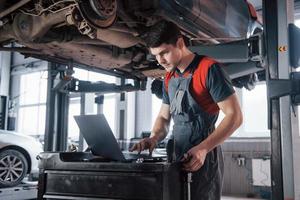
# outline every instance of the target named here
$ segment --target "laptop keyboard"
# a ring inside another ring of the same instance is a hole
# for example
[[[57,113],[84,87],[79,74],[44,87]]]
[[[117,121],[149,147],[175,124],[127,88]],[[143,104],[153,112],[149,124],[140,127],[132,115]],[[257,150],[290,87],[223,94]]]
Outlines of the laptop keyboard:
[[[137,160],[153,162],[163,161],[166,160],[166,156],[150,156],[149,153],[143,153],[139,154],[130,152],[123,152],[123,154],[126,160],[129,161],[137,161]]]

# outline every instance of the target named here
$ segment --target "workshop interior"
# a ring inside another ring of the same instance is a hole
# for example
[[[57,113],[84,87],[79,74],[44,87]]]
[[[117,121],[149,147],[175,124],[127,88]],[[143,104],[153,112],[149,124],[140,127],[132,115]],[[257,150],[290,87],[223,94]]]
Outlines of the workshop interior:
[[[145,41],[146,34],[153,27],[164,20],[170,21],[178,26],[185,44],[192,53],[208,56],[220,63],[232,83],[243,114],[243,124],[221,145],[224,162],[224,174],[221,200],[258,200],[262,199],[283,200],[300,200],[300,139],[298,106],[300,102],[300,0],[87,0],[0,0],[0,200],[50,199],[160,200],[191,200],[191,187],[193,176],[182,169],[182,163],[169,158],[175,145],[169,147],[174,123],[172,119],[165,139],[159,141],[150,156],[148,149],[139,153],[128,151],[152,134],[152,128],[163,102],[166,71],[151,53]],[[221,110],[215,126],[220,124],[225,115]]]

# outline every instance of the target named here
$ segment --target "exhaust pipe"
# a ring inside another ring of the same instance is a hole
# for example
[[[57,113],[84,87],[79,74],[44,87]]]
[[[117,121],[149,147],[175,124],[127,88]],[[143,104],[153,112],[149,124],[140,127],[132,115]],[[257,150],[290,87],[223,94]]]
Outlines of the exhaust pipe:
[[[122,32],[108,29],[97,29],[97,39],[99,39],[106,42],[121,48],[128,48],[133,46],[139,43],[142,43],[142,40],[136,37],[129,33]]]

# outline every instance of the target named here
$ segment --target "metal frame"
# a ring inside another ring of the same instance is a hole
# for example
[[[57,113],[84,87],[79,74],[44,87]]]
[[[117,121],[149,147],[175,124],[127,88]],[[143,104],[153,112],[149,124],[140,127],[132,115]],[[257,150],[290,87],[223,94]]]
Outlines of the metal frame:
[[[287,48],[280,48],[281,47],[288,47],[288,23],[292,20],[287,14],[293,15],[293,1],[284,0],[286,1],[278,0],[272,1],[264,0],[263,5],[264,21],[265,27],[264,29],[266,41],[266,63],[267,61],[266,78],[268,91],[269,123],[269,127],[271,130],[271,148],[272,154],[271,163],[272,185],[272,199],[294,199],[295,195],[294,191],[293,146],[292,138],[293,133],[296,129],[292,128],[295,116],[292,115],[291,105],[292,105],[291,97],[289,96],[282,97],[274,92],[274,83],[278,85],[281,81],[288,86],[291,82],[288,80],[279,80],[282,79],[289,79],[290,77],[291,68],[289,62],[289,52]],[[281,94],[282,90],[276,92]]]
[[[68,66],[53,63],[49,63],[48,70],[47,106],[46,111],[45,141],[44,151],[65,151],[67,148],[68,124],[68,116],[69,98],[68,94],[71,92],[82,93],[80,94],[91,93],[103,94],[112,93],[121,93],[121,97],[120,102],[125,96],[124,92],[142,90],[146,89],[146,80],[134,80],[134,85],[130,84],[125,84],[125,78],[122,78],[120,84],[110,84],[103,82],[94,83],[89,81],[81,81],[72,77],[73,72],[73,67],[75,63],[69,61]],[[120,133],[123,133],[125,125],[124,120],[120,120]],[[84,149],[83,138],[79,137],[80,149]],[[81,105],[85,104],[85,96],[81,94]],[[120,117],[125,118],[125,110],[120,110]],[[85,107],[81,107],[81,114],[84,114]],[[122,134],[120,134],[121,138]]]
[[[0,105],[1,106],[3,106],[0,110],[2,109],[4,110],[0,111],[2,115],[0,118],[4,121],[0,122],[1,126],[0,129],[2,129],[6,130],[8,127],[8,105],[9,89],[10,75],[11,53],[9,52],[0,52],[0,97],[1,98],[0,103],[3,105]]]
[[[134,91],[141,90],[145,90],[146,82],[145,80],[141,81],[136,80],[134,81],[134,85],[130,84],[125,84],[125,82],[123,82],[119,85],[102,82],[98,82],[94,83],[89,81],[83,81],[75,79],[74,79],[70,81],[71,83],[67,89],[65,90],[71,92],[90,93],[106,94],[109,93],[118,93]],[[67,84],[63,84],[64,86],[69,83],[65,83]]]
[[[262,33],[258,33],[250,38],[222,44],[210,45],[203,45],[189,47],[190,50],[201,55],[206,55],[211,57],[223,64],[225,70],[229,75],[231,79],[241,77],[264,70],[263,56],[264,54],[264,41]]]
[[[60,74],[60,65],[52,63],[49,63],[48,68],[48,75],[47,98],[46,116],[45,135],[45,140],[44,151],[65,151],[67,147],[68,113],[69,98],[67,93],[63,93],[58,90],[57,85],[57,80]]]
[[[224,63],[245,63],[249,61],[257,61],[262,62],[263,56],[263,40],[262,33],[258,33],[258,34],[252,36],[248,39],[238,40],[239,41],[230,42],[222,44],[210,45],[203,45],[193,46],[189,47],[190,50],[194,52],[212,57],[219,62]]]

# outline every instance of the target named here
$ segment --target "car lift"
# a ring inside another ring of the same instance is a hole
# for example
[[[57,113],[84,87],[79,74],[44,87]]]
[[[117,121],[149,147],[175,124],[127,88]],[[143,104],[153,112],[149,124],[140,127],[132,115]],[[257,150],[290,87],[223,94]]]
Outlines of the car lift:
[[[205,55],[209,55],[222,62],[229,62],[233,65],[239,65],[239,68],[233,68],[230,78],[235,78],[236,75],[241,76],[245,71],[239,71],[244,65],[247,69],[245,73],[262,71],[261,67],[265,67],[268,102],[268,126],[271,131],[271,152],[272,200],[285,200],[300,199],[300,173],[295,171],[295,166],[300,166],[300,157],[295,154],[299,149],[300,140],[298,114],[296,106],[300,104],[300,73],[295,71],[292,67],[296,68],[300,66],[300,29],[293,24],[294,20],[294,2],[287,0],[276,0],[272,1],[266,0],[262,0],[263,4],[264,24],[264,38],[260,34],[247,40],[233,42],[229,44],[224,44],[213,46],[208,48],[204,46],[192,48],[195,51]]]
[[[271,155],[272,195],[272,199],[278,200],[299,199],[300,197],[299,182],[300,174],[294,170],[299,166],[299,159],[296,154],[299,150],[299,126],[297,107],[293,107],[299,104],[298,97],[299,91],[299,74],[290,66],[298,67],[300,63],[294,63],[290,61],[296,60],[291,55],[299,57],[299,44],[296,45],[294,49],[291,48],[295,42],[290,39],[300,37],[299,32],[297,36],[293,36],[290,23],[294,22],[294,1],[284,0],[277,0],[273,1],[263,0],[264,26],[264,32],[266,40],[266,60],[267,64],[266,75],[269,109],[269,127],[271,131]]]
[[[235,65],[255,66],[254,71],[251,71],[253,68],[248,68],[251,72],[263,70],[260,66],[265,66],[267,90],[268,94],[269,129],[271,130],[271,148],[272,200],[285,200],[300,199],[300,185],[299,181],[300,173],[295,173],[295,166],[300,166],[300,157],[294,153],[300,150],[300,140],[298,122],[298,114],[296,105],[300,104],[299,97],[299,74],[289,66],[299,66],[289,61],[296,59],[292,56],[297,50],[297,44],[295,49],[290,49],[294,41],[290,40],[294,37],[292,30],[293,26],[287,24],[293,21],[294,5],[293,1],[287,0],[262,0],[263,4],[264,26],[264,36],[258,35],[258,39],[238,42],[233,44],[230,48],[233,51],[228,51],[229,46],[219,46],[211,49],[203,47],[195,47],[194,51],[198,51],[203,54],[211,52],[219,55],[221,59],[231,61],[236,59],[239,61]],[[45,151],[57,151],[66,149],[67,133],[68,100],[67,91],[63,91],[65,87],[73,81],[66,79],[54,85],[58,67],[54,64],[50,64],[46,118]],[[117,92],[137,90],[143,84],[129,87],[124,85],[124,80],[120,87],[100,83],[96,85],[78,81],[79,84],[75,85],[76,92],[103,92],[103,88],[110,92],[117,88]],[[248,43],[253,41],[258,42],[255,56],[249,56],[254,51],[249,51]],[[221,52],[225,49],[230,53],[241,54],[236,58],[231,59]],[[71,76],[72,65],[66,69]],[[235,48],[242,50],[237,52]],[[258,67],[255,64],[260,63]]]

